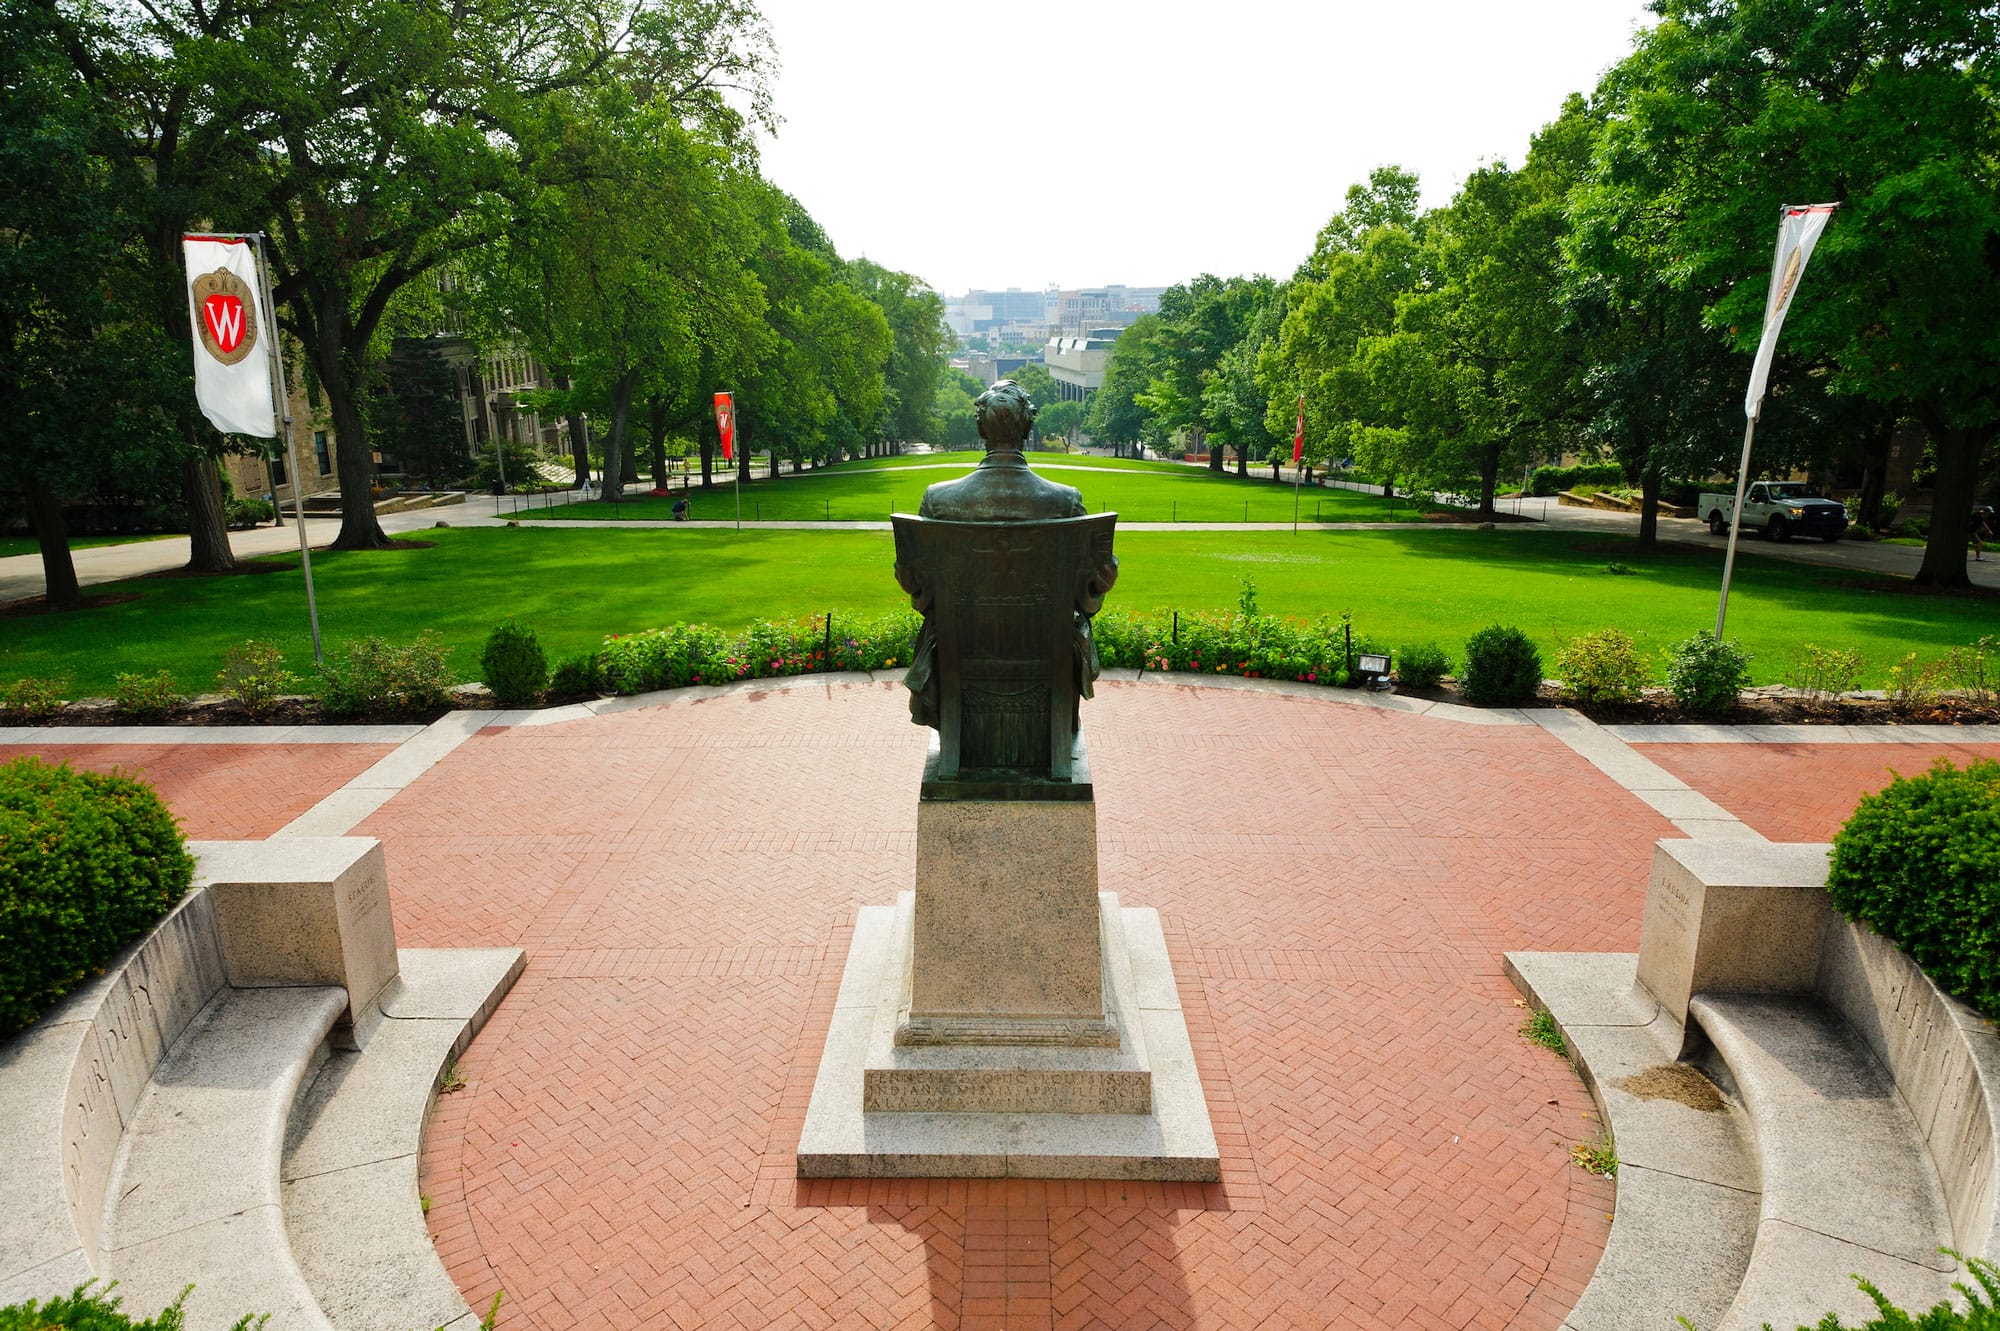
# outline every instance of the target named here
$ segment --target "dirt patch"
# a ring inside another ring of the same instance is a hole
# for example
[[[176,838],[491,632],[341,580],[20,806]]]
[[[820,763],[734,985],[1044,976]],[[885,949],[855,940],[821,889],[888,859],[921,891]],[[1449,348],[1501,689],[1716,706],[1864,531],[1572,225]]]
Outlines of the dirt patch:
[[[1452,509],[1423,513],[1420,520],[1427,524],[1478,525],[1502,525],[1535,522],[1539,520],[1514,513],[1497,511],[1489,514],[1481,514],[1475,511]]]
[[[1638,1098],[1646,1100],[1669,1100],[1704,1113],[1722,1112],[1726,1107],[1726,1102],[1714,1084],[1698,1070],[1687,1065],[1675,1063],[1655,1066],[1637,1074],[1614,1081],[1612,1085]]]
[[[54,614],[105,607],[140,600],[139,593],[125,593],[82,597],[76,602],[51,604],[42,595],[0,604],[0,618],[25,617],[46,614]]]

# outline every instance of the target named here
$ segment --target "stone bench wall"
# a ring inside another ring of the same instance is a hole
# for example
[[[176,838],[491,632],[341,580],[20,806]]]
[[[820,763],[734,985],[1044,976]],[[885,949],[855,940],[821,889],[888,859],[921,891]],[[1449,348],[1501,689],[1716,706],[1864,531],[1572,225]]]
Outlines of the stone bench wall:
[[[1891,1075],[1927,1143],[1941,1182],[1960,1251],[2000,1261],[2000,1036],[1991,1024],[1945,993],[1891,942],[1839,915],[1824,890],[1829,846],[1675,840],[1657,843],[1636,971],[1641,985],[1673,1020],[1685,1026],[1691,997],[1701,993],[1811,994],[1843,1018]]]
[[[1842,1016],[1889,1071],[1922,1132],[1939,1175],[1955,1236],[1964,1252],[2000,1262],[2000,1102],[2000,1037],[1993,1025],[1944,992],[1893,943],[1829,909],[1816,985],[1819,998]]]

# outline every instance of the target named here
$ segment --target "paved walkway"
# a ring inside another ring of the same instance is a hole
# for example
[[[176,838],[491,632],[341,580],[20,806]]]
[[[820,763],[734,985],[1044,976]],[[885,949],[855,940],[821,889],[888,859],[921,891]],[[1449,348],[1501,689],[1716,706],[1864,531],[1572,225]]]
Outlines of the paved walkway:
[[[1904,577],[1913,576],[1921,565],[1922,548],[1846,540],[1832,545],[1803,541],[1772,543],[1751,537],[1740,544],[1742,551],[1823,566],[1846,567]],[[184,566],[188,558],[188,539],[183,536],[72,551],[79,582],[87,586]],[[461,504],[381,516],[381,526],[392,536],[430,528],[440,521],[456,526],[501,526],[511,520],[533,521],[537,526],[597,529],[606,524],[592,520],[563,520],[546,515],[561,512],[533,506],[496,512],[492,497],[474,495]],[[1552,501],[1528,500],[1525,515],[1552,528],[1636,535],[1638,515],[1556,505]],[[0,604],[41,595],[45,584],[38,554],[0,557]],[[297,550],[296,528],[289,525],[232,532],[231,547],[240,558]],[[1292,531],[1292,523],[1127,523],[1123,531]],[[1722,548],[1723,542],[1694,520],[1661,518],[1661,538]],[[749,524],[758,529],[888,530],[888,521],[836,522],[773,521]],[[1966,564],[1974,585],[2000,590],[2000,557]],[[1424,530],[1407,523],[1309,523],[1300,530]],[[308,536],[316,550],[338,534],[338,518],[308,518]],[[683,524],[651,520],[620,523],[628,527],[734,528],[732,521],[699,521]],[[1072,471],[1080,468],[1038,463],[1042,469]],[[920,470],[948,466],[963,470],[963,464],[922,464]],[[829,473],[809,472],[799,478],[808,480]]]
[[[538,713],[459,714],[421,730],[238,734],[214,744],[189,731],[0,731],[0,760],[30,751],[148,776],[197,836],[354,832],[383,839],[403,945],[523,945],[529,970],[463,1062],[468,1088],[439,1102],[422,1182],[439,1251],[475,1307],[505,1289],[501,1327],[1067,1327],[1558,1328],[1602,1250],[1614,1190],[1569,1164],[1568,1146],[1597,1135],[1588,1095],[1564,1062],[1517,1037],[1522,1014],[1499,967],[1506,949],[1633,949],[1653,840],[1672,835],[1821,839],[1891,771],[2000,753],[2000,729],[1945,731],[1600,729],[1562,711],[1484,713],[1250,681],[1111,680],[1088,709],[1104,887],[1161,912],[1225,1166],[1222,1185],[795,1181],[791,1161],[856,910],[910,885],[922,748],[892,679],[840,676],[708,689]]]

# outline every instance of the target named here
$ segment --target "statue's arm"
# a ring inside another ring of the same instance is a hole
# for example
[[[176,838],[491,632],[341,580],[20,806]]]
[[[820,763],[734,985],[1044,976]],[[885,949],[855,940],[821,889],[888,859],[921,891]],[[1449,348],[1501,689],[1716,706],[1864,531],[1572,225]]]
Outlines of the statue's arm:
[[[894,566],[894,573],[898,583],[909,597],[912,608],[921,614],[928,615],[934,600],[934,594],[928,574],[917,565],[898,561]]]
[[[1077,601],[1077,611],[1086,616],[1093,616],[1098,613],[1105,597],[1115,584],[1118,576],[1118,562],[1115,555],[1107,555],[1105,562],[1088,571],[1084,577]]]

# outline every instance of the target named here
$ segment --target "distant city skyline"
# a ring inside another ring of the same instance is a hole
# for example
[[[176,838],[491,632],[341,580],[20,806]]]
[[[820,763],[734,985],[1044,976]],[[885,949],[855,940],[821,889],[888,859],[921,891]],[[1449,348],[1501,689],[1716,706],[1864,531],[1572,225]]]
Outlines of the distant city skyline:
[[[1106,285],[1173,285],[1199,274],[1289,276],[1352,184],[1392,161],[1420,174],[1425,206],[1445,204],[1468,173],[1497,158],[1519,166],[1533,134],[1629,51],[1634,29],[1651,18],[1643,0],[1420,0],[1394,7],[1339,0],[1308,6],[1239,0],[1218,25],[1213,7],[1162,0],[1019,1],[996,27],[986,11],[895,0],[843,7],[818,0],[761,0],[783,61],[774,96],[783,125],[762,147],[765,175],[802,200],[842,252],[917,274],[941,293]]]

